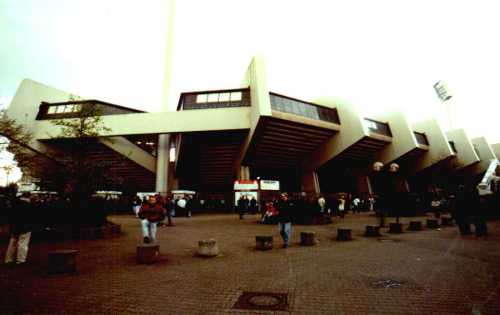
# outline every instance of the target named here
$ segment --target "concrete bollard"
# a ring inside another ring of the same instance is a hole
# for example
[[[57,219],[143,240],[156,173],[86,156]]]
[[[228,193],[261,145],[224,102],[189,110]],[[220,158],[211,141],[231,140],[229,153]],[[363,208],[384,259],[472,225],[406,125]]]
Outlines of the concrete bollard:
[[[427,220],[426,224],[427,228],[433,229],[438,228],[440,227],[437,219],[427,219]]]
[[[369,237],[377,237],[381,236],[380,231],[380,227],[376,226],[372,226],[368,225],[365,228],[365,232],[364,236]]]
[[[453,226],[453,219],[451,217],[447,216],[442,216],[441,219],[441,225],[444,226]]]
[[[48,268],[50,273],[71,273],[76,272],[76,256],[79,250],[56,250],[48,253]]]
[[[301,232],[300,235],[300,244],[303,246],[312,246],[316,245],[317,241],[314,232]]]
[[[212,239],[207,239],[209,240],[200,240],[198,243],[198,249],[197,254],[201,256],[208,257],[213,257],[218,255],[219,254],[219,250],[218,245],[216,240]]]
[[[259,250],[268,250],[273,248],[273,236],[256,236],[256,249]]]
[[[153,244],[142,244],[137,246],[137,255],[136,253],[137,262],[141,264],[151,264],[155,263],[158,259],[159,257],[159,245]]]
[[[352,240],[352,230],[350,229],[339,228],[337,233],[337,237],[336,240],[339,241],[348,241]]]
[[[413,231],[421,231],[422,229],[422,222],[420,221],[410,221],[409,225],[408,230]]]
[[[404,232],[403,231],[402,224],[400,223],[390,223],[389,226],[389,233],[399,234]]]

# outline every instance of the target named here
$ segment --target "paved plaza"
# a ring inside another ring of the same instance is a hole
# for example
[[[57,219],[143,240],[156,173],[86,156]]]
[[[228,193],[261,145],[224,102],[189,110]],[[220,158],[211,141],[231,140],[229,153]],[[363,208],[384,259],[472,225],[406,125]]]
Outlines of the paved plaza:
[[[376,224],[376,218],[368,214],[349,215],[344,219],[335,219],[331,225],[302,226],[293,225],[293,246],[283,249],[277,226],[256,224],[258,216],[248,216],[240,221],[235,213],[213,215],[200,215],[189,218],[175,218],[175,227],[160,227],[158,232],[161,255],[160,261],[152,265],[140,265],[136,263],[136,245],[141,241],[139,222],[135,217],[125,215],[109,217],[111,221],[122,225],[123,235],[111,239],[55,242],[50,243],[38,242],[32,244],[28,264],[15,268],[0,267],[0,314],[36,313],[55,314],[316,314],[500,314],[500,222],[489,222],[490,235],[489,239],[477,239],[473,236],[459,237],[456,226],[395,235],[384,233],[383,238],[367,238],[362,236],[366,224]],[[259,292],[282,293],[287,297],[285,311],[244,310],[234,308],[242,292]],[[68,275],[47,273],[47,252],[56,249],[79,249],[77,273]],[[222,254],[214,258],[202,258],[195,255],[199,239],[215,238]],[[256,235],[274,235],[275,249],[263,252],[254,250]],[[300,231],[315,231],[320,243],[312,247],[299,246]],[[338,227],[352,228],[354,240],[347,242],[334,241]],[[3,259],[7,244],[3,241],[0,246]],[[402,222],[406,223],[411,219],[403,217]]]

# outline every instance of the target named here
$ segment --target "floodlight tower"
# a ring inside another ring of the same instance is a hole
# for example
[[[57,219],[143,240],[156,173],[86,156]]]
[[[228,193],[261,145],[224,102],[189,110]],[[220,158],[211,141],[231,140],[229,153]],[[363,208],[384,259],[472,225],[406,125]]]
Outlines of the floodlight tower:
[[[171,86],[172,68],[174,33],[174,29],[175,9],[176,5],[175,0],[169,0],[169,12],[167,36],[167,41],[165,57],[164,79],[162,101],[162,111],[169,111],[169,99],[171,91]],[[170,134],[160,134],[158,137],[157,152],[156,175],[156,191],[164,195],[168,192],[168,180],[170,148]]]
[[[441,80],[439,81],[433,85],[435,91],[436,91],[437,95],[443,103],[445,103],[447,115],[448,123],[448,130],[453,130],[453,126],[451,112],[451,105],[449,101],[453,96],[453,95],[448,87],[448,85],[443,81]]]

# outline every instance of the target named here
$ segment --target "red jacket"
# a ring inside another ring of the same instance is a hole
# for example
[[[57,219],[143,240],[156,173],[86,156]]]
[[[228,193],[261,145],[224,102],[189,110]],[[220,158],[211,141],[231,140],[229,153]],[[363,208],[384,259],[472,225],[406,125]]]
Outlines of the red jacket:
[[[148,203],[144,203],[141,207],[138,214],[141,219],[146,219],[151,222],[159,222],[165,219],[165,209],[161,207],[158,203],[152,205]]]

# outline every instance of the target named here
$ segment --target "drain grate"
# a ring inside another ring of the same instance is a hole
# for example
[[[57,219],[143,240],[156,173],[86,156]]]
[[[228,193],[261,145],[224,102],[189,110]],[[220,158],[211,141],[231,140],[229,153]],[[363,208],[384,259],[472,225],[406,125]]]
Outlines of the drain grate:
[[[381,280],[375,281],[371,283],[371,286],[375,288],[397,288],[401,287],[404,283],[405,282],[389,279],[385,279],[387,280]]]
[[[243,292],[240,296],[236,302],[233,307],[234,309],[255,310],[285,311],[288,309],[288,294],[286,293],[255,292]]]

